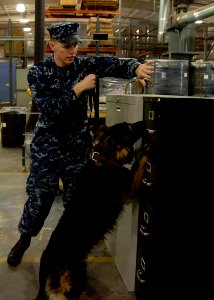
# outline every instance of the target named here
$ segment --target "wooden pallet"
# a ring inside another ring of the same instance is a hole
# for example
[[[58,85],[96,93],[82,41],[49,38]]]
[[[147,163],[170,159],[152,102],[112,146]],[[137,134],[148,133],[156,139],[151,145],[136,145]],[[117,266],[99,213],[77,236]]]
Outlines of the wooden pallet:
[[[106,24],[113,23],[113,18],[107,18],[99,17],[99,22],[99,23],[103,24],[108,23]],[[96,17],[90,17],[89,20],[89,24],[92,23],[96,23],[98,20],[98,18]]]
[[[118,10],[119,6],[119,1],[117,0],[87,0],[83,0],[83,6],[86,8],[90,9],[111,10]]]
[[[48,18],[72,18],[75,16],[76,18],[89,17],[99,15],[97,14],[107,17],[111,17],[119,14],[119,11],[117,10],[111,11],[113,10],[103,10],[105,11],[97,10],[79,9],[73,9],[75,8],[69,9],[65,9],[61,8],[63,9],[46,9],[45,12],[45,17]]]
[[[102,22],[99,26],[99,27],[101,31],[106,29],[107,30],[112,30],[112,32],[114,28],[113,24],[102,24]],[[92,29],[96,29],[94,30],[96,31],[97,24],[95,23],[89,23],[87,26],[88,31],[89,30]]]
[[[102,29],[101,28],[100,33],[111,34],[111,35],[115,33],[114,32],[112,29]],[[95,28],[91,28],[87,30],[88,34],[88,36],[93,35],[95,33],[97,33]]]
[[[49,6],[48,7],[49,11],[50,10],[63,9],[63,6],[59,5],[51,5]]]

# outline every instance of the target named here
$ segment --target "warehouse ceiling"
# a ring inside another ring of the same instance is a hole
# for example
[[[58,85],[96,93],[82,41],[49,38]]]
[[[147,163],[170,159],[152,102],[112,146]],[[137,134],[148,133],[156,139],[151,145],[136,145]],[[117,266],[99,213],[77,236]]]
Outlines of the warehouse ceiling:
[[[150,54],[157,55],[167,50],[167,43],[161,43],[157,41],[159,17],[160,0],[118,0],[109,0],[119,4],[119,14],[114,15],[115,38],[118,46],[127,53],[125,55],[141,56]],[[29,20],[29,24],[32,29],[31,33],[24,33],[30,37],[32,40],[34,35],[35,5],[35,0],[0,0],[0,28],[7,28],[9,19],[11,20],[14,27],[24,27],[19,21],[23,14],[16,12],[16,5],[19,3],[24,3],[26,8],[26,16]],[[196,51],[203,51],[205,42],[206,42],[206,51],[209,51],[214,38],[214,17],[210,17],[203,20],[202,24],[197,25],[196,30]],[[171,14],[175,12],[175,6],[182,4],[187,4],[189,12],[213,3],[213,1],[201,0],[172,0],[170,3]],[[76,21],[80,22],[80,35],[87,40],[87,35],[84,36],[84,31],[86,31],[86,27],[90,16],[97,16],[96,14],[86,15],[79,17],[79,14],[69,16],[65,16],[65,21]],[[47,9],[61,5],[59,0],[45,0],[45,7]],[[51,18],[46,16],[45,21],[45,25],[56,22],[62,21],[63,19],[56,18],[56,15],[51,16]],[[96,1],[93,3],[97,3],[101,1]],[[1,30],[0,32],[0,39],[1,37]]]

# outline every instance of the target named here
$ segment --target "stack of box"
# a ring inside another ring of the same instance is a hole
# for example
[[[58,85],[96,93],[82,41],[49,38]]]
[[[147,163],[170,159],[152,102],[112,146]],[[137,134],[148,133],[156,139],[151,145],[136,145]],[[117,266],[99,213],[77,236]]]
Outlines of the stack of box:
[[[58,5],[49,5],[48,8],[49,10],[64,9],[62,8],[69,9],[81,9],[82,4],[82,0],[60,0],[60,4]]]

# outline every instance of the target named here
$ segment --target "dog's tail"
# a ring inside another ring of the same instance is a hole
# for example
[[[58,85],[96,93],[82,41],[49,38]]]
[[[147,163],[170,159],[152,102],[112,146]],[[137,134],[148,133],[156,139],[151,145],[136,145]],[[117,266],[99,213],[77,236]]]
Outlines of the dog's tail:
[[[51,276],[48,277],[46,284],[45,293],[46,291],[46,296],[48,300],[77,300],[80,298],[76,296],[69,296],[70,292],[72,289],[72,280],[70,274],[71,273],[67,270],[60,274],[59,273],[59,277],[57,279],[58,282],[53,282],[57,280]]]

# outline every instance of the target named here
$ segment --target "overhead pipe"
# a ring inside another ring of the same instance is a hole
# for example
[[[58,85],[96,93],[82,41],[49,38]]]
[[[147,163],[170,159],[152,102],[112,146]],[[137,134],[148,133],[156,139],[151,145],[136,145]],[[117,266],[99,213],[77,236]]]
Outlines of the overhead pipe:
[[[164,43],[164,34],[166,30],[166,25],[169,15],[170,0],[160,0],[159,18],[158,31],[158,42],[163,43]]]
[[[189,24],[196,22],[197,20],[201,20],[209,17],[214,15],[214,4],[210,4],[200,8],[196,9],[192,11],[190,11],[186,13],[181,13],[177,15],[174,22],[174,26],[178,28],[182,28]]]
[[[170,26],[172,28],[182,29],[183,28],[189,24],[194,23],[198,20],[201,20],[209,17],[214,15],[214,4],[210,4],[200,8],[190,11],[186,13],[181,13],[177,14],[174,20]],[[166,31],[167,23],[169,19],[169,14],[170,0],[160,0],[159,20],[158,31],[158,42],[162,43],[166,42],[164,40],[164,34]]]

